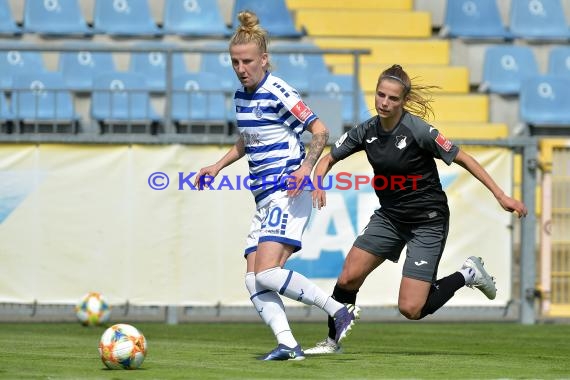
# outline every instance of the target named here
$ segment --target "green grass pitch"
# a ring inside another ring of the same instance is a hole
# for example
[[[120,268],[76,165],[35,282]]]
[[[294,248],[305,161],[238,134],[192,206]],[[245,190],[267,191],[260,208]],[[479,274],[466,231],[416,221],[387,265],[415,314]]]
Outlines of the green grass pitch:
[[[344,343],[345,354],[314,357],[292,362],[265,362],[256,360],[257,356],[274,348],[275,342],[270,330],[260,323],[186,323],[173,326],[159,323],[131,323],[143,332],[148,342],[148,354],[141,368],[133,371],[107,370],[99,359],[97,348],[98,340],[106,327],[91,328],[72,323],[0,323],[0,378],[5,379],[326,379],[377,379],[381,378],[458,379],[487,379],[508,378],[555,379],[570,378],[570,324],[549,324],[526,326],[510,323],[445,323],[427,322],[379,323],[359,322]],[[293,331],[303,347],[309,347],[326,335],[326,322],[320,323],[292,323]]]

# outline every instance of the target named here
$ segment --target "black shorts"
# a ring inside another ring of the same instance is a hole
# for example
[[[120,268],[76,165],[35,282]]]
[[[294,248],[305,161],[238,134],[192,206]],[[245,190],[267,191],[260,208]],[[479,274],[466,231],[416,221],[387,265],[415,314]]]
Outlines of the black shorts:
[[[394,262],[398,262],[403,249],[407,244],[406,257],[403,268],[403,276],[434,283],[437,277],[437,270],[445,245],[448,233],[448,218],[441,222],[419,223],[400,223],[389,219],[379,208],[371,217],[369,223],[355,241],[354,246]]]

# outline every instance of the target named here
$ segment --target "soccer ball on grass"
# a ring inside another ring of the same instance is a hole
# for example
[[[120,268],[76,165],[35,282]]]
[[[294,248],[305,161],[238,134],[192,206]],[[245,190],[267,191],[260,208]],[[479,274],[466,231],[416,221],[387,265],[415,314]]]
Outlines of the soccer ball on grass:
[[[88,326],[101,325],[109,320],[111,309],[103,295],[97,292],[90,292],[83,296],[77,304],[75,308],[76,316],[82,324]]]
[[[145,337],[138,329],[131,325],[125,324],[115,324],[106,330],[101,337],[99,344],[99,351],[101,359],[108,369],[135,369],[141,366],[146,356],[147,350],[147,343]]]

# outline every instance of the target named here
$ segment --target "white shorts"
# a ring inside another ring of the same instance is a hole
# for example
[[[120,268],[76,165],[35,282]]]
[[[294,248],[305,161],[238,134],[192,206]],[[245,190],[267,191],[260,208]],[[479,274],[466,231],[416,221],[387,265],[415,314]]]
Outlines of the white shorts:
[[[244,254],[246,257],[249,253],[257,251],[257,245],[262,242],[273,241],[293,246],[295,252],[301,249],[302,245],[302,235],[309,221],[312,210],[312,196],[310,191],[304,191],[296,197],[291,198],[287,197],[285,192],[283,197],[272,200],[264,206],[258,209],[253,218],[248,236],[246,240],[246,248]]]

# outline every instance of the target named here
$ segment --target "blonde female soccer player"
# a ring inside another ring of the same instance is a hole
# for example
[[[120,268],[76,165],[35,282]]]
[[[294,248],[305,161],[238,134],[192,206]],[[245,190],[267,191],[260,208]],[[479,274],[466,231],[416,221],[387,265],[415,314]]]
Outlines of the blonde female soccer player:
[[[240,24],[230,41],[230,55],[234,71],[242,85],[235,93],[234,99],[239,137],[234,146],[216,163],[201,169],[196,178],[195,185],[199,186],[204,176],[215,177],[222,169],[246,155],[248,161],[251,181],[250,187],[256,202],[256,210],[246,242],[245,256],[247,265],[245,283],[252,302],[262,319],[272,330],[278,342],[277,347],[259,359],[266,360],[299,360],[304,358],[304,353],[292,334],[280,295],[323,309],[332,318],[336,331],[335,342],[339,343],[347,334],[358,317],[359,309],[353,305],[345,305],[336,301],[302,275],[294,271],[283,269],[283,265],[292,253],[301,249],[301,238],[312,210],[311,192],[300,188],[305,178],[309,178],[314,165],[320,156],[328,139],[328,129],[302,100],[295,89],[269,72],[268,37],[254,12],[245,11],[238,14]],[[313,134],[307,154],[299,136],[306,130]]]

